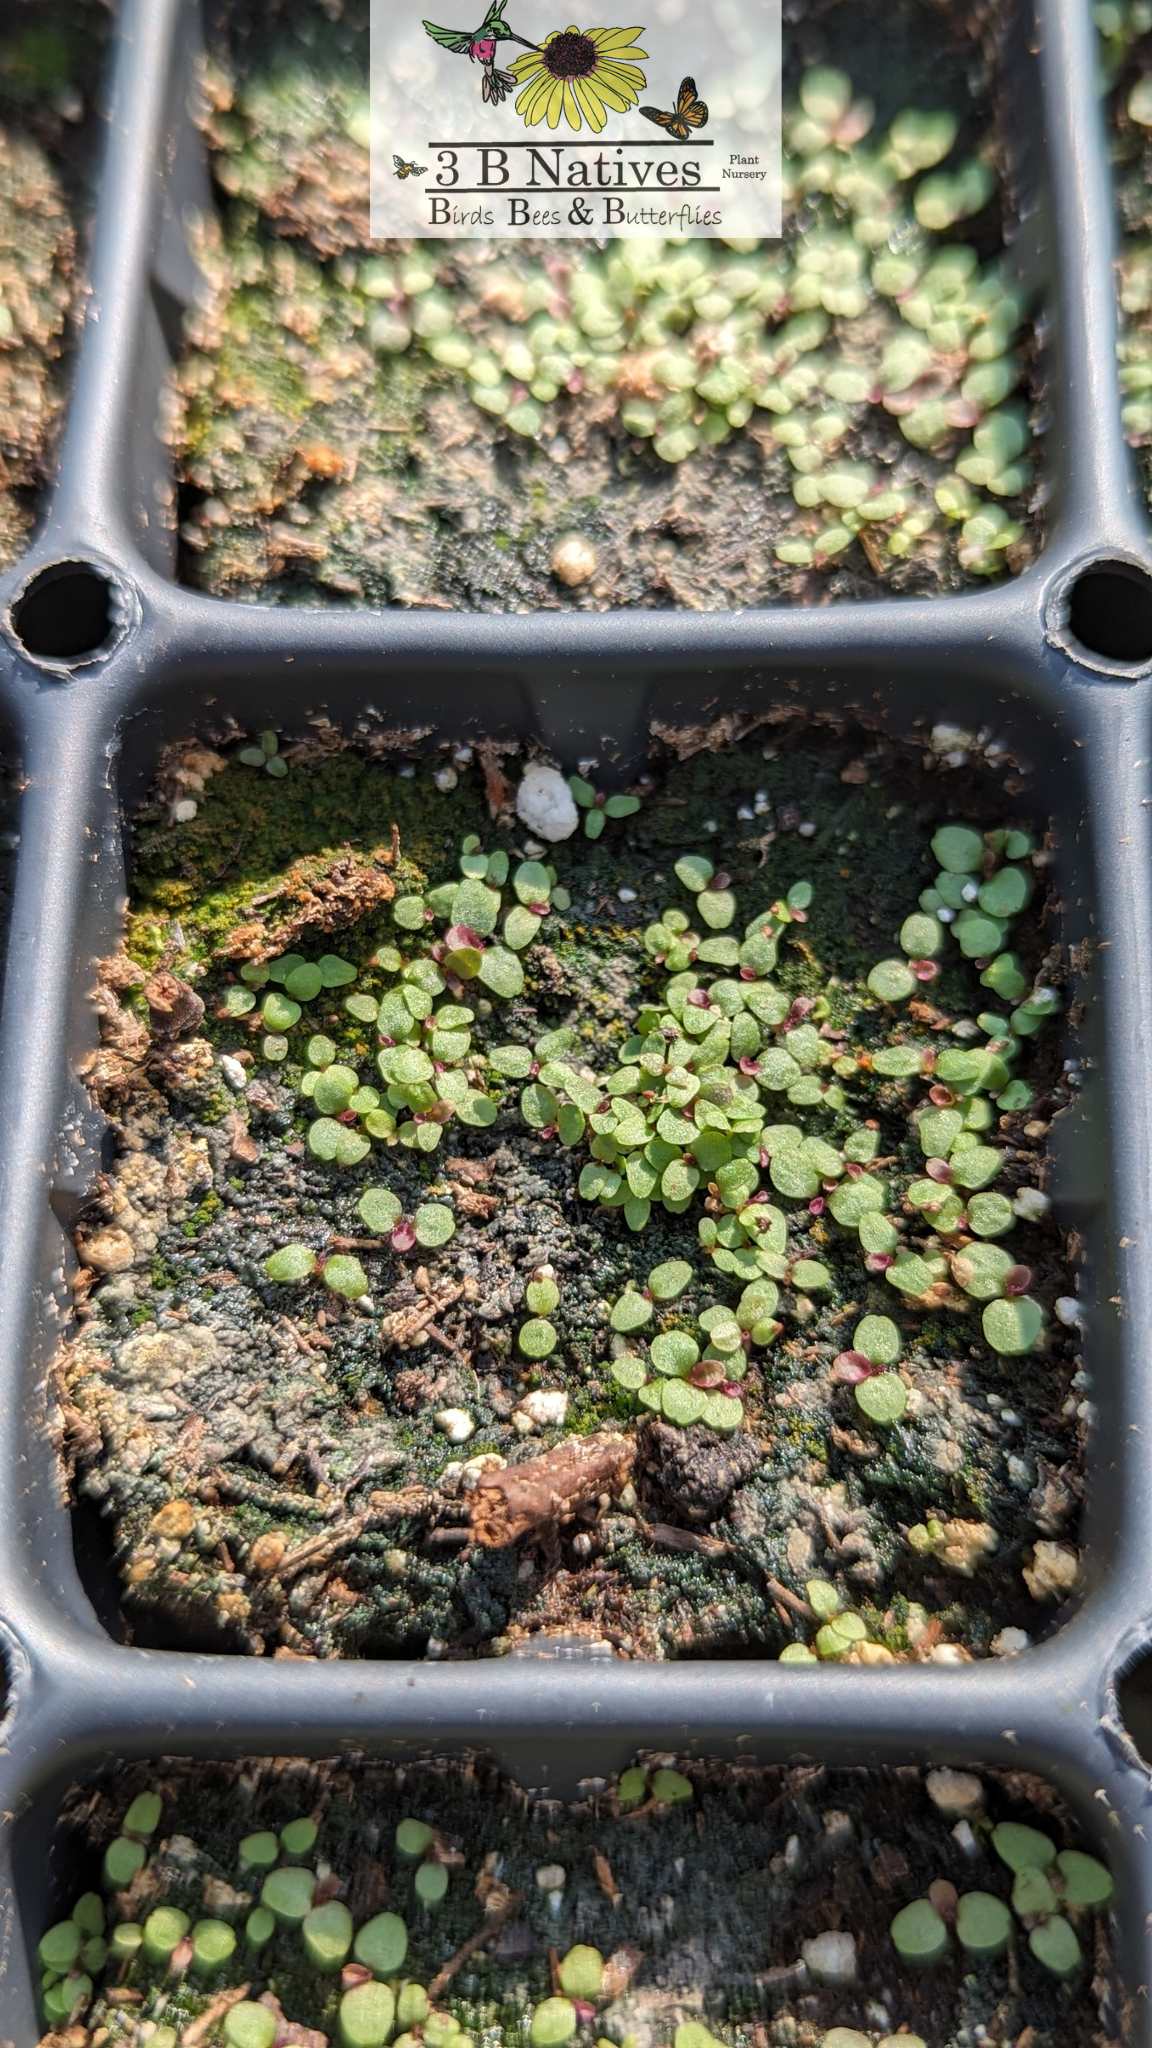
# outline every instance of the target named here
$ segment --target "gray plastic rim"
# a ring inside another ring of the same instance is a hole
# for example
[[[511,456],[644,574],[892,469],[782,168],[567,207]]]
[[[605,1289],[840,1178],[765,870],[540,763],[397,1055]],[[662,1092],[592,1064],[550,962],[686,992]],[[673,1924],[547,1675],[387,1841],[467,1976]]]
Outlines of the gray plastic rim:
[[[0,2041],[25,2048],[37,2038],[32,1953],[53,1897],[52,1824],[66,1782],[126,1756],[490,1750],[521,1783],[568,1795],[581,1777],[613,1771],[640,1745],[692,1754],[855,1763],[979,1763],[1040,1771],[1061,1789],[1118,1879],[1121,1965],[1134,2042],[1152,2048],[1152,1775],[1121,1728],[1115,1686],[1152,1645],[1152,1441],[1149,1068],[1152,1063],[1152,687],[1146,674],[1078,659],[1054,631],[1071,577],[1092,562],[1121,559],[1152,572],[1141,493],[1119,426],[1109,185],[1089,9],[1051,0],[1013,14],[1006,63],[1022,99],[1022,228],[1047,268],[1051,308],[1050,524],[1045,552],[1017,581],[954,599],[707,615],[652,612],[501,617],[271,610],[209,601],[171,582],[171,472],[152,427],[168,358],[163,310],[196,290],[184,229],[187,207],[210,203],[203,157],[185,110],[198,29],[195,0],[124,0],[118,39],[90,300],[57,488],[29,554],[0,580],[0,615],[39,569],[66,558],[104,567],[131,608],[131,629],[96,662],[39,663],[0,643],[0,722],[25,776],[19,861],[0,1016],[0,1498],[0,1644],[10,1684],[0,1735],[0,1879],[7,1937],[0,1945]],[[90,1180],[100,1127],[72,1073],[92,1037],[90,962],[114,940],[123,886],[122,811],[145,787],[158,744],[230,709],[246,724],[295,727],[308,709],[349,721],[372,702],[388,725],[536,733],[565,764],[597,751],[624,777],[645,749],[650,721],[786,703],[813,716],[852,710],[903,736],[938,721],[990,726],[1032,765],[1030,802],[1058,819],[1067,935],[1096,947],[1082,1030],[1089,1081],[1060,1138],[1056,1196],[1087,1241],[1095,1302],[1087,1344],[1099,1408],[1090,1454],[1084,1600],[1050,1642],[1018,1659],[975,1667],[808,1671],[755,1661],[649,1666],[601,1662],[294,1664],[123,1648],[102,1630],[81,1588],[47,1434],[45,1374],[65,1321],[66,1224]]]

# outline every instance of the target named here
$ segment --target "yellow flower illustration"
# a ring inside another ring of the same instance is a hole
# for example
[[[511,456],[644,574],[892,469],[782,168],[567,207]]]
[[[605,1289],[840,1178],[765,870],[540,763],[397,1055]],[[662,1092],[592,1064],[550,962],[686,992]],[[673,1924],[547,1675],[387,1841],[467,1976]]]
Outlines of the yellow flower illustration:
[[[646,52],[632,48],[642,28],[597,28],[582,32],[574,26],[548,34],[539,48],[521,56],[511,66],[522,89],[514,105],[528,127],[545,120],[555,130],[563,114],[572,130],[579,130],[583,119],[595,134],[602,130],[611,112],[622,113],[635,104],[646,81],[638,64],[625,59],[646,59]]]

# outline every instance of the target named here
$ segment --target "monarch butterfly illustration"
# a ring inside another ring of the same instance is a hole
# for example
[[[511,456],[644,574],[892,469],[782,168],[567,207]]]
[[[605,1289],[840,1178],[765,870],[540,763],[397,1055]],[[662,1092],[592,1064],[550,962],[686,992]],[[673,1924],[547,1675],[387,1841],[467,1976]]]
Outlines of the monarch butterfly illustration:
[[[696,83],[692,77],[684,77],[679,88],[675,112],[668,112],[649,106],[641,106],[638,112],[681,141],[689,141],[690,130],[706,127],[709,118],[707,105],[697,97]]]
[[[398,155],[393,153],[394,175],[401,180],[405,179],[412,175],[421,176],[425,174],[428,167],[420,165],[414,161],[406,162]]]

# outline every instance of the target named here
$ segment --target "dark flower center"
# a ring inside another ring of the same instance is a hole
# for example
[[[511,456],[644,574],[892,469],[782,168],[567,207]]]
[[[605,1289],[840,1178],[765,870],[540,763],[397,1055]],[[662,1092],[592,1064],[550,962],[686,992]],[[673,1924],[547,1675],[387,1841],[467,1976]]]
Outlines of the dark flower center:
[[[571,32],[555,35],[546,45],[543,54],[543,65],[553,77],[559,80],[588,77],[595,71],[597,59],[597,48],[590,37]]]

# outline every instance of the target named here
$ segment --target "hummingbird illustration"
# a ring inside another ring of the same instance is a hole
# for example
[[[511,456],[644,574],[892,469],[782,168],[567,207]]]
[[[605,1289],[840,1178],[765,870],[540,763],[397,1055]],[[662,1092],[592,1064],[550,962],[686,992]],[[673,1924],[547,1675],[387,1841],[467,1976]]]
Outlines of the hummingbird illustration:
[[[507,0],[491,0],[486,16],[476,31],[458,31],[442,27],[426,20],[422,23],[430,37],[439,45],[452,53],[468,55],[469,60],[480,62],[483,74],[483,99],[490,104],[500,105],[517,83],[512,72],[498,68],[495,61],[498,43],[508,39],[532,50],[538,47],[511,29],[504,20],[504,10]]]

